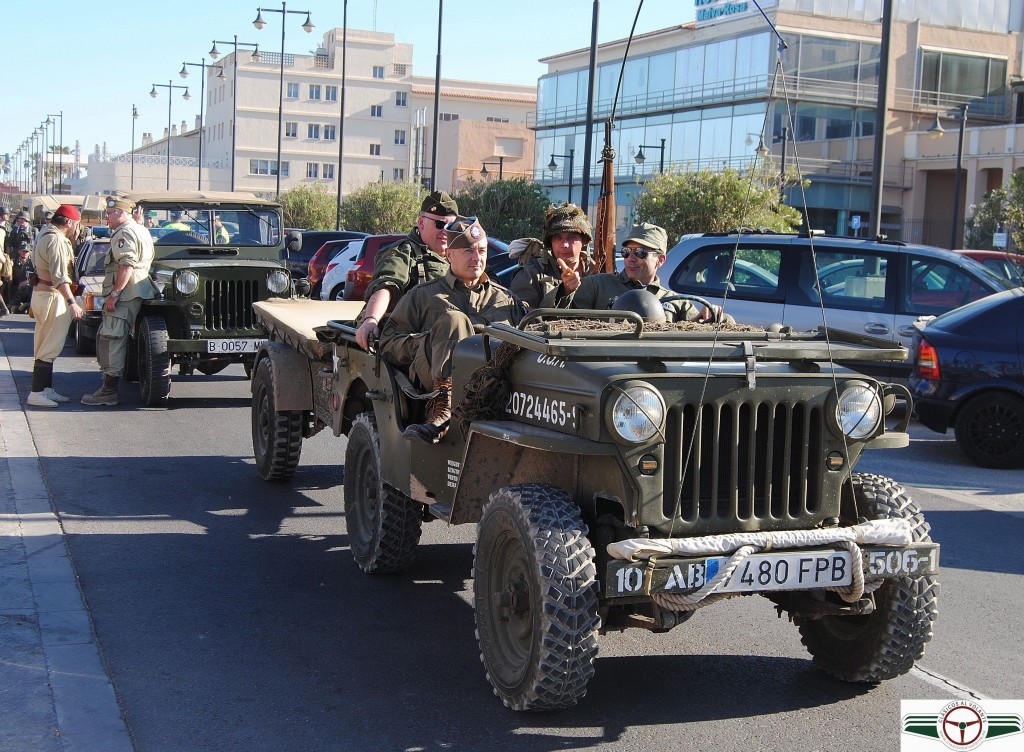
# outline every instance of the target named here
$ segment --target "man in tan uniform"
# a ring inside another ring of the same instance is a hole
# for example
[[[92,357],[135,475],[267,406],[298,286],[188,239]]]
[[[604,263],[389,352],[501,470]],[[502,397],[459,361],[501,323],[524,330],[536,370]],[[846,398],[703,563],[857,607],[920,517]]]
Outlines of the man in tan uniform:
[[[63,349],[71,321],[80,319],[84,313],[75,301],[73,289],[74,250],[70,240],[78,235],[80,215],[75,206],[61,205],[55,213],[51,223],[45,226],[37,239],[33,252],[33,259],[38,281],[32,291],[31,312],[35,322],[33,345],[34,362],[31,391],[26,404],[38,407],[57,407],[59,402],[67,402],[68,398],[56,392],[52,386],[54,361]]]
[[[381,355],[390,363],[409,370],[409,376],[423,388],[432,388],[437,394],[427,403],[427,423],[409,425],[403,433],[407,437],[430,443],[438,441],[446,432],[451,416],[452,354],[458,342],[474,333],[474,325],[501,322],[517,325],[526,309],[508,290],[493,282],[486,275],[487,239],[482,227],[477,222],[457,221],[450,224],[445,254],[450,265],[444,276],[415,286],[403,295],[381,332]]]
[[[110,246],[105,264],[105,274],[102,291],[104,297],[103,318],[97,337],[97,357],[103,376],[103,384],[97,391],[82,398],[82,404],[111,406],[119,404],[118,382],[124,371],[128,347],[128,342],[143,301],[156,297],[156,289],[149,277],[149,270],[154,258],[154,245],[149,231],[132,220],[130,213],[135,203],[123,196],[109,196],[106,200],[106,222],[111,231]]]

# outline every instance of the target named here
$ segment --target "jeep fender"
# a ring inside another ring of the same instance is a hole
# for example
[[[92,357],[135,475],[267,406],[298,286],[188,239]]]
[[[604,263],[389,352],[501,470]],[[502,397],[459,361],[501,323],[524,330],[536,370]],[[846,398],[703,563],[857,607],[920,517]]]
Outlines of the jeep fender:
[[[312,380],[310,373],[309,359],[304,355],[282,343],[267,341],[256,359],[256,365],[264,358],[269,358],[274,378],[276,407],[279,412],[290,411],[313,411]]]

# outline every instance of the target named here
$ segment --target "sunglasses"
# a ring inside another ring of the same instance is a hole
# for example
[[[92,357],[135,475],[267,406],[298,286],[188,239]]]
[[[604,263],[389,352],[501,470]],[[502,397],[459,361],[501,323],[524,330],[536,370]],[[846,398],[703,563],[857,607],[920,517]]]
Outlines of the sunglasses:
[[[444,219],[438,219],[432,216],[424,215],[422,216],[428,223],[433,225],[437,230],[448,229],[447,225],[451,223]]]
[[[641,260],[645,260],[649,255],[657,253],[656,251],[647,249],[640,249],[629,247],[623,247],[621,250],[621,254],[622,258],[627,259],[632,255]]]

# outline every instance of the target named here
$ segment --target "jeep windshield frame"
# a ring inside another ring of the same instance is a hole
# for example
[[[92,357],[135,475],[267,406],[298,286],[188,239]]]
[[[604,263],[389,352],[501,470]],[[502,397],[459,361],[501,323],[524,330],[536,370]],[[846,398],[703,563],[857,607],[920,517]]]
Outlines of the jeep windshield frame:
[[[147,202],[143,205],[146,212],[154,212],[159,230],[168,230],[153,239],[159,256],[162,248],[189,246],[196,250],[202,248],[215,250],[217,255],[237,255],[238,249],[245,248],[268,250],[282,248],[281,216],[275,207],[254,207],[243,205],[192,205],[185,203],[153,203]],[[214,226],[214,216],[219,216],[227,233],[226,241],[213,242],[211,230]],[[181,216],[177,221],[172,218],[172,212]]]

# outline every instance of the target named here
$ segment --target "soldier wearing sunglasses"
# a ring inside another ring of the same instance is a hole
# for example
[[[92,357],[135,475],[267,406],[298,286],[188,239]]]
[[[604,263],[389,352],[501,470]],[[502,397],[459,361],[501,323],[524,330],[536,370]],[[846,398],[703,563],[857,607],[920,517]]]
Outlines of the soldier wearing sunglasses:
[[[448,239],[445,226],[457,218],[459,206],[446,191],[435,191],[426,197],[422,203],[416,226],[406,237],[378,251],[374,263],[374,274],[366,292],[366,303],[356,333],[356,340],[361,347],[368,350],[370,336],[379,336],[381,319],[394,308],[401,296],[416,285],[444,276],[449,266],[445,256]]]
[[[634,226],[622,246],[624,269],[617,273],[603,273],[581,278],[577,275],[564,276],[556,303],[558,308],[568,308],[600,310],[610,309],[618,296],[630,290],[645,289],[660,299],[676,295],[673,291],[662,286],[656,272],[665,261],[667,253],[667,232],[662,228],[652,224],[644,223]],[[711,320],[712,313],[688,300],[672,300],[663,303],[668,322]]]

